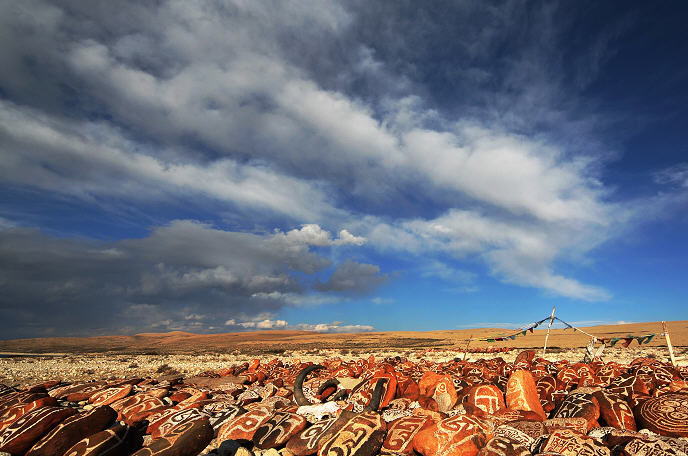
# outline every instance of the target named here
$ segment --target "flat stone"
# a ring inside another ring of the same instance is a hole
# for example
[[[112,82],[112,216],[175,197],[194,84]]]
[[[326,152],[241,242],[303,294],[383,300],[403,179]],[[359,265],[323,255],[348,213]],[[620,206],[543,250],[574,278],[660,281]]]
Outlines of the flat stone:
[[[141,447],[143,440],[142,436],[131,427],[124,425],[116,425],[114,426],[85,438],[78,442],[65,453],[65,456],[94,456],[129,455]]]
[[[260,449],[266,449],[279,447],[284,445],[295,435],[303,430],[306,426],[307,422],[304,417],[295,413],[283,412],[276,412],[264,423],[257,429],[253,437],[254,446]]]
[[[347,423],[350,418],[350,412],[346,412],[338,417],[334,417],[321,420],[309,426],[299,433],[293,436],[286,444],[287,449],[296,456],[306,456],[316,454],[321,447],[337,432]]]
[[[341,456],[344,448],[346,456],[372,456],[377,455],[382,446],[385,436],[387,426],[379,413],[370,411],[358,414],[347,421],[347,422],[337,433],[326,442],[318,452],[318,456]]]
[[[180,426],[184,426],[189,422],[206,419],[209,418],[198,409],[183,409],[171,415],[158,425],[150,435],[155,439],[164,437],[175,432],[175,429]]]
[[[45,456],[62,455],[70,448],[81,440],[105,429],[115,422],[117,414],[113,409],[108,406],[98,406],[89,411],[70,416],[54,428],[31,448],[26,456]]]
[[[3,431],[26,414],[37,409],[49,406],[58,406],[57,399],[47,396],[28,403],[20,403],[11,407],[5,411],[0,420],[0,432]]]
[[[490,424],[476,417],[465,415],[457,415],[445,419],[419,432],[413,439],[413,449],[424,456],[454,456],[475,455],[494,434]]]
[[[107,388],[92,395],[89,399],[90,403],[96,406],[103,405],[107,405],[127,396],[131,393],[133,386],[130,384],[126,384],[118,387],[111,388]]]
[[[77,412],[75,409],[59,407],[43,407],[26,414],[12,424],[4,431],[0,435],[0,451],[6,451],[13,454],[24,454],[41,438],[62,421]]]
[[[611,456],[610,450],[601,443],[594,439],[568,429],[557,429],[552,431],[541,448],[541,454],[555,454],[563,456]]]
[[[153,441],[149,446],[142,448],[133,454],[133,456],[196,456],[210,443],[213,438],[213,431],[207,416],[199,419],[188,420],[176,426],[159,439]]]
[[[412,455],[413,451],[412,441],[416,434],[422,430],[435,424],[430,418],[421,416],[410,416],[400,418],[389,423],[387,429],[387,435],[383,443],[381,450],[381,454],[390,456],[399,454]]]
[[[688,436],[688,394],[678,393],[669,393],[658,397],[646,400],[637,406],[634,411],[637,423],[640,427],[646,428],[660,435],[672,437],[684,437]]]
[[[586,434],[588,431],[588,423],[587,419],[580,417],[576,417],[572,418],[556,418],[545,420],[543,423],[549,432],[558,429],[567,429],[572,430],[581,434]]]
[[[600,413],[601,417],[607,425],[612,427],[634,431],[636,430],[636,425],[632,409],[624,399],[620,396],[602,391],[593,394],[599,405]]]
[[[225,423],[220,429],[217,437],[219,441],[230,440],[239,440],[252,441],[255,433],[261,425],[265,423],[273,414],[270,410],[263,408],[258,408],[249,411]]]
[[[585,393],[570,393],[553,413],[553,418],[585,418],[588,423],[586,432],[595,427],[599,427],[598,420],[600,416],[600,408],[598,402],[591,394]]]
[[[530,421],[515,421],[510,423],[501,425],[495,428],[494,433],[495,437],[505,437],[518,444],[529,447],[534,443],[537,438],[547,433],[547,430],[542,422]]]
[[[522,445],[515,441],[514,441],[507,437],[501,436],[496,436],[488,441],[478,452],[476,456],[531,456],[532,454],[527,446]]]

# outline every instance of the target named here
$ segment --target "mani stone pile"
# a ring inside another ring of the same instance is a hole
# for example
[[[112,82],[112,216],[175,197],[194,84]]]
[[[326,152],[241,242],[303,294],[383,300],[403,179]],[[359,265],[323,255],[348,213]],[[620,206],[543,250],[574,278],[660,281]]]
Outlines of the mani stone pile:
[[[237,456],[357,456],[391,455],[454,456],[578,455],[591,456],[687,455],[688,447],[688,371],[648,358],[638,358],[628,365],[596,360],[590,363],[552,362],[535,356],[533,351],[522,351],[512,364],[498,357],[471,362],[457,360],[439,363],[429,361],[411,362],[403,358],[345,360],[328,359],[317,365],[293,360],[287,364],[278,359],[262,364],[258,360],[192,377],[129,378],[106,382],[68,383],[53,380],[19,389],[0,385],[0,451],[14,456],[156,455],[179,456],[212,455]]]

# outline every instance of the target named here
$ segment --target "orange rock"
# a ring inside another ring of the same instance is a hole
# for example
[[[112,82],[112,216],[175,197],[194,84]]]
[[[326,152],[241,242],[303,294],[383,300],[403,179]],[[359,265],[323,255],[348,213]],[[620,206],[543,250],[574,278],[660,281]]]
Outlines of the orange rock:
[[[431,371],[426,371],[418,383],[420,396],[431,397],[437,404],[439,411],[445,412],[451,409],[456,403],[458,399],[458,395],[450,376],[437,374]]]
[[[445,419],[417,433],[412,442],[413,449],[424,456],[475,456],[479,450],[493,435],[491,426],[486,422],[476,417],[465,415],[456,415],[456,416]]]
[[[506,394],[506,404],[508,408],[527,411],[532,411],[536,413],[544,419],[546,419],[546,415],[540,401],[535,381],[531,373],[525,370],[516,370],[511,374],[507,383]]]
[[[464,400],[468,403],[477,407],[484,411],[486,413],[491,414],[506,407],[503,393],[499,389],[497,386],[490,384],[471,386],[468,390]]]

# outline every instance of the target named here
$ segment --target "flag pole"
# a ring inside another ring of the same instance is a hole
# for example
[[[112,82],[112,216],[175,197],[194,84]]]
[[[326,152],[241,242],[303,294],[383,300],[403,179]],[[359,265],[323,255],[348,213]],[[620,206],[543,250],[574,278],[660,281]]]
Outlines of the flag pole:
[[[548,326],[545,340],[542,352],[542,357],[544,358],[546,351],[548,340],[550,333],[550,329],[554,320],[555,310],[556,310],[556,306],[554,306],[551,314],[549,320],[550,320]]]
[[[676,362],[672,345],[666,323],[665,321],[662,321],[663,330],[666,340],[670,355],[671,361],[673,366],[676,367]]]
[[[472,334],[471,336],[470,334],[469,339],[464,349],[464,351],[463,360],[465,361],[466,359],[468,348],[473,338],[472,339]]]

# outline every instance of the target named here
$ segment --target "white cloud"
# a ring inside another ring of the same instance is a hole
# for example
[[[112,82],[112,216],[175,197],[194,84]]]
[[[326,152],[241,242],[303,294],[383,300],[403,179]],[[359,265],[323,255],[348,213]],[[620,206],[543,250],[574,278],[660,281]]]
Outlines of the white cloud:
[[[337,324],[333,323],[306,324],[298,324],[293,326],[297,329],[307,331],[311,331],[327,333],[353,333],[374,331],[375,327],[368,325],[351,325]]]

